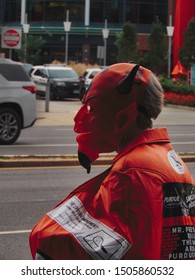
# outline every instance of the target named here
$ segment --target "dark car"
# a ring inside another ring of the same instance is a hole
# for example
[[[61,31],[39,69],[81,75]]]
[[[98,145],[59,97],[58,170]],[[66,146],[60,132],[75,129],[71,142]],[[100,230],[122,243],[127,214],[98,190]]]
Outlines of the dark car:
[[[45,96],[48,83],[49,83],[50,87],[50,98],[51,100],[55,100],[57,99],[62,100],[66,98],[79,98],[79,92],[80,82],[79,75],[70,67],[66,67],[59,65],[47,65],[45,66],[35,66],[31,69],[30,74],[30,76],[32,80],[36,85],[37,89],[37,93],[41,96]]]

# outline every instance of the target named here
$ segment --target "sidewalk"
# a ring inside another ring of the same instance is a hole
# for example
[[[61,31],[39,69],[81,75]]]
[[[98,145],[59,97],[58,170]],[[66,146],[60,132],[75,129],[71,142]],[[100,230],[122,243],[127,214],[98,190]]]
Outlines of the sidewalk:
[[[35,126],[64,125],[74,125],[74,117],[79,109],[82,105],[81,101],[77,100],[75,100],[71,102],[65,101],[64,102],[52,101],[49,102],[49,112],[46,111],[46,105],[45,100],[37,100],[37,121],[35,122]],[[68,102],[68,106],[67,103],[67,102]]]
[[[76,113],[82,104],[78,101],[69,102],[67,107],[67,102],[49,102],[49,112],[45,112],[45,100],[37,100],[37,120],[34,126],[65,125],[74,125],[74,117]],[[77,155],[55,156],[51,156],[36,156],[32,157],[24,156],[17,156],[11,157],[1,158],[0,163],[0,168],[23,167],[32,167],[55,166],[78,166],[79,164],[77,157]],[[165,106],[160,116],[154,121],[154,125],[157,126],[176,125],[180,124],[185,125],[194,125],[195,115],[195,109],[181,107],[175,106]],[[114,156],[111,154],[107,155],[105,154],[92,164],[97,165],[110,165]],[[181,155],[182,159],[186,162],[195,162],[195,153],[193,154],[189,154]]]
[[[52,100],[49,104],[49,112],[45,112],[45,100],[37,100],[37,120],[35,125],[39,126],[44,125],[74,125],[74,117],[76,113],[82,105],[81,101],[77,101],[69,102],[67,107],[67,102],[52,102]],[[162,126],[171,125],[195,125],[195,108],[186,107],[180,106],[169,105],[164,107],[162,112],[159,116],[154,122],[154,125],[158,126],[158,125]]]

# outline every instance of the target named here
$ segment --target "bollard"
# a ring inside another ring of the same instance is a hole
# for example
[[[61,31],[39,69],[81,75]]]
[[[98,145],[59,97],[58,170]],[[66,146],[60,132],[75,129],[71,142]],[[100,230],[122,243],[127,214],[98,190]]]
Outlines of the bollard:
[[[48,79],[46,87],[45,102],[45,112],[49,112],[49,108],[50,94],[50,83],[49,79]]]

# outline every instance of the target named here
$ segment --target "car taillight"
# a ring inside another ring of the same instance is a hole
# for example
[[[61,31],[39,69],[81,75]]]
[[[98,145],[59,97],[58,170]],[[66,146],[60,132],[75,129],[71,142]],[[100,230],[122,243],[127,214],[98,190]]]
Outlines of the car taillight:
[[[33,94],[36,93],[37,90],[35,86],[23,86],[24,89],[29,91]]]

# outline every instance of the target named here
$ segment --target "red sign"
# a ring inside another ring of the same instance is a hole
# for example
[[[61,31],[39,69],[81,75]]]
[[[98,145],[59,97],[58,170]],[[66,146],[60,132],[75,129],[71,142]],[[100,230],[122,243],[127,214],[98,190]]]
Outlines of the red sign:
[[[4,28],[4,29],[2,33],[2,48],[20,48],[21,46],[21,29],[8,28]]]

